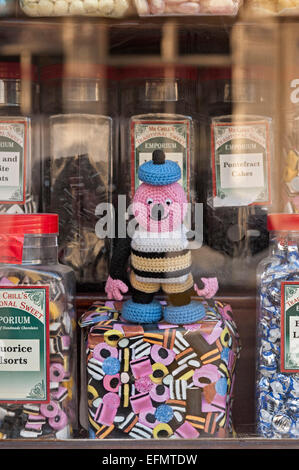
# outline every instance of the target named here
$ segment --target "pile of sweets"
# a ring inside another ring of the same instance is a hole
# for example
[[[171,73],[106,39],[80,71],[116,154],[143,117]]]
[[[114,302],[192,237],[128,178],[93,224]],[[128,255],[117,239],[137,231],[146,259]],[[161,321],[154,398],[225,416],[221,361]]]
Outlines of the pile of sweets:
[[[271,262],[267,264],[261,278],[260,293],[260,307],[258,329],[259,346],[258,351],[257,394],[257,426],[259,434],[268,438],[286,438],[291,437],[299,439],[299,373],[282,373],[280,369],[281,353],[281,281],[299,281],[299,253],[296,245],[290,245],[286,250],[281,250],[271,257]]]
[[[89,436],[93,439],[118,438],[141,439],[164,438],[183,438],[192,439],[205,436],[224,437],[230,435],[232,431],[231,413],[236,362],[239,356],[240,346],[239,337],[230,306],[219,301],[204,301],[205,315],[203,319],[193,324],[179,326],[163,322],[156,324],[134,324],[125,321],[119,314],[122,308],[122,302],[97,302],[81,317],[80,324],[85,334],[86,356],[87,408],[89,424]]]
[[[236,15],[241,4],[241,0],[189,0],[185,1],[181,0],[135,0],[137,11],[140,16],[157,15],[202,15]]]
[[[249,6],[253,8],[257,11],[274,14],[281,13],[298,13],[299,9],[299,0],[249,0]]]
[[[14,439],[18,438],[33,439],[66,439],[73,436],[73,425],[76,420],[76,411],[74,373],[75,364],[71,348],[72,337],[75,326],[75,312],[73,306],[68,303],[66,292],[61,276],[57,276],[49,282],[49,277],[45,271],[38,273],[34,270],[29,269],[23,273],[15,268],[7,268],[6,276],[1,276],[0,285],[6,286],[49,285],[50,302],[49,306],[50,314],[49,322],[50,364],[49,372],[50,380],[50,403],[40,404],[36,403],[38,399],[44,397],[44,383],[38,383],[31,391],[29,396],[35,398],[33,403],[0,403],[0,439]]]
[[[111,17],[120,18],[118,17],[130,16],[134,10],[131,0],[49,0],[20,0],[20,4],[21,8],[26,15],[36,17],[59,16],[90,16]]]

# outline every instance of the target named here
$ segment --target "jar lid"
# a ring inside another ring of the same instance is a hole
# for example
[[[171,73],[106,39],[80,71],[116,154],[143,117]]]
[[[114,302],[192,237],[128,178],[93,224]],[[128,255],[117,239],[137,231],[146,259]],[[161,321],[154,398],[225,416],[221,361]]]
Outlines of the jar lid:
[[[272,213],[274,214],[269,214],[267,218],[267,227],[269,231],[298,231],[299,233],[299,214],[276,213]]]
[[[32,65],[29,69],[26,66],[23,70],[23,67],[22,69],[20,63],[16,62],[0,62],[0,79],[22,79],[20,78],[26,79],[37,80],[37,70],[36,66]]]
[[[56,234],[59,232],[58,223],[58,214],[0,214],[0,234],[18,235],[33,234]]]
[[[148,79],[152,78],[161,79],[166,78],[170,79],[172,78],[194,80],[198,80],[198,71],[196,67],[188,66],[161,66],[137,67],[134,66],[130,67],[124,67],[120,69],[119,74],[119,78],[123,80],[128,79]]]
[[[115,68],[93,63],[68,63],[67,65],[61,64],[55,64],[44,66],[41,71],[41,80],[43,81],[68,78],[69,79],[74,79],[78,78],[85,79],[109,79],[113,80],[117,79],[117,71]]]

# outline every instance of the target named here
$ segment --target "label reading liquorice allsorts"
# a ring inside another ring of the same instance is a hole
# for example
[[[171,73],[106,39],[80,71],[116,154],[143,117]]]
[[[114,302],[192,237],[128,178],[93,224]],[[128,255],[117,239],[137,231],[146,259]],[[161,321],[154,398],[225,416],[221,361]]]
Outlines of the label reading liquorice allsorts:
[[[25,180],[26,162],[27,157],[26,153],[28,134],[28,120],[20,118],[19,120],[14,119],[0,120],[0,203],[24,203],[26,196],[25,192],[26,188]]]
[[[281,372],[299,372],[299,282],[282,282],[281,287]]]
[[[270,203],[270,174],[269,170],[270,158],[270,130],[268,121],[256,121],[258,122],[234,123],[214,122],[212,125],[212,158],[213,180],[213,207],[258,205]]]
[[[140,165],[147,161],[152,159],[152,154],[154,150],[159,149],[163,150],[166,156],[166,159],[174,161],[180,165],[182,177],[179,182],[183,187],[187,195],[189,195],[190,149],[190,123],[189,119],[177,121],[176,120],[162,120],[148,121],[144,120],[140,121],[132,121],[131,135],[132,155],[131,163],[132,167],[132,192],[134,193],[141,183],[138,177],[138,169]]]
[[[0,287],[0,402],[41,403],[49,401],[49,348],[48,327],[49,295],[47,286],[38,286],[7,287]]]

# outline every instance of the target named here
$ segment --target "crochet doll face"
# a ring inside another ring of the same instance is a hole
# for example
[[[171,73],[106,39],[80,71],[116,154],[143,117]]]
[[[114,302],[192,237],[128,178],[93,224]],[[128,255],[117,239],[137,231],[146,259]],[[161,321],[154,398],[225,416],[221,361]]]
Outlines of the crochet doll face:
[[[187,199],[184,191],[182,187],[179,183],[174,183],[162,186],[153,186],[143,182],[138,188],[133,199],[133,213],[137,221],[142,228],[149,232],[171,232],[177,229],[182,223],[187,211]]]

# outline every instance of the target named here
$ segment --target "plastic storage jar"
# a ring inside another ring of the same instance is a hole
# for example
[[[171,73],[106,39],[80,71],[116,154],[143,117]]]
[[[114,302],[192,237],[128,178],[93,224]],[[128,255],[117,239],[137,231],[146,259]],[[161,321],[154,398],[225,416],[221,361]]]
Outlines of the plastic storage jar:
[[[299,417],[298,413],[299,403],[299,214],[270,214],[268,218],[268,228],[270,232],[270,255],[259,264],[258,271],[258,296],[257,353],[256,397],[257,401],[257,430],[261,436],[271,438],[299,438]]]
[[[13,62],[0,62],[0,183],[0,212],[17,213],[29,213],[38,211],[40,189],[39,185],[40,177],[40,144],[39,123],[37,118],[32,115],[37,112],[37,77],[36,70],[33,66],[26,75],[22,76],[20,64]],[[21,94],[26,92],[26,99],[30,94],[22,86],[22,79],[28,83],[31,89],[31,100],[27,103],[28,115],[23,115],[21,104]]]
[[[72,0],[68,1],[64,0],[38,0],[34,1],[30,0],[19,0],[22,11],[29,16],[39,17],[64,16],[84,16],[107,17],[117,18],[130,16],[134,15],[135,9],[133,2],[133,0]]]
[[[236,15],[243,0],[189,0],[185,1],[183,0],[179,1],[169,0],[135,0],[137,11],[140,16],[144,16],[183,15]]]
[[[109,244],[96,229],[102,204],[108,203],[112,197],[112,188],[110,184],[112,176],[112,153],[117,162],[117,93],[114,85],[115,73],[113,69],[106,70],[101,66],[93,64],[69,64],[66,68],[59,64],[43,67],[42,74],[42,110],[44,121],[42,142],[43,150],[43,212],[58,212],[60,225],[59,248],[59,260],[63,263],[69,265],[74,269],[80,288],[91,289],[96,285],[98,290],[100,283],[105,281],[107,276],[107,261],[109,257]]]
[[[33,214],[9,215],[0,215],[0,402],[0,438],[68,439],[72,437],[76,424],[77,409],[76,398],[76,367],[74,290],[75,280],[73,271],[68,267],[58,264],[57,251],[58,216],[54,214]]]

